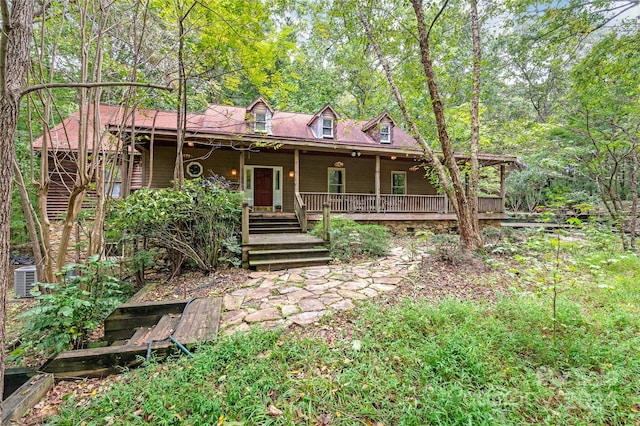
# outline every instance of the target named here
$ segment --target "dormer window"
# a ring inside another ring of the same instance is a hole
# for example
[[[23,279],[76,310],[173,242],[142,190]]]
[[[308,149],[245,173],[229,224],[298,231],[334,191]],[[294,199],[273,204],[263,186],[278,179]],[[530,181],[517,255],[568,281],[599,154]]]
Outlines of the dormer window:
[[[393,136],[393,128],[396,124],[387,111],[386,111],[363,125],[362,130],[373,140],[381,144],[391,144]]]
[[[255,114],[254,125],[254,131],[260,133],[266,133],[267,131],[267,113],[265,112],[256,112]]]
[[[384,124],[380,126],[380,142],[383,143],[390,143],[391,141],[391,130],[389,125],[388,124]]]
[[[263,97],[259,97],[251,103],[247,108],[246,121],[247,125],[254,133],[271,135],[272,129],[272,117],[274,113],[273,110]]]
[[[334,123],[333,119],[329,118],[323,118],[322,121],[322,137],[325,138],[333,138],[334,134]]]
[[[335,110],[331,106],[330,104],[326,104],[323,108],[314,115],[311,118],[307,124],[309,127],[315,138],[322,139],[337,139],[337,119],[339,118]]]

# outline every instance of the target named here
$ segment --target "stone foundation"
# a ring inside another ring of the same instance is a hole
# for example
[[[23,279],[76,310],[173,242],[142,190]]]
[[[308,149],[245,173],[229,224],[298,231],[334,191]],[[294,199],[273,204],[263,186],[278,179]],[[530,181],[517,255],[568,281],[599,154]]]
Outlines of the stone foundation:
[[[78,263],[84,260],[86,251],[83,249],[88,239],[87,230],[76,223],[73,227],[68,249],[65,258],[67,264],[72,263]],[[56,258],[60,249],[63,229],[63,221],[50,221],[50,227],[51,237],[50,241],[53,257]]]

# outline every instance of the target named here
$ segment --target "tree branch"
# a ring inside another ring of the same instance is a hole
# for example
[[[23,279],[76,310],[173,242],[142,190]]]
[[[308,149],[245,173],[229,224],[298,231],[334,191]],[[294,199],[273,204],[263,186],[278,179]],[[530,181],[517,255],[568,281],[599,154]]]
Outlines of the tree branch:
[[[22,90],[20,94],[21,97],[32,92],[40,90],[58,88],[86,88],[103,87],[126,86],[140,87],[171,91],[173,90],[173,88],[149,83],[131,82],[102,82],[96,83],[87,82],[83,83],[48,83],[30,86]]]
[[[447,7],[449,0],[446,0],[431,23],[426,35],[427,40],[429,39],[431,31],[436,22],[442,14],[443,13],[445,8]]]

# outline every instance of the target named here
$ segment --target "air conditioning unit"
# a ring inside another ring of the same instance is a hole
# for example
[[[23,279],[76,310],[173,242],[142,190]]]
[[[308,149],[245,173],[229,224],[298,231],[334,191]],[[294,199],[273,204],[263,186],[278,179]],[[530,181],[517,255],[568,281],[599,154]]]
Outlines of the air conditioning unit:
[[[35,265],[32,265],[19,268],[14,271],[14,291],[18,297],[32,297],[30,292],[37,282],[37,273]]]

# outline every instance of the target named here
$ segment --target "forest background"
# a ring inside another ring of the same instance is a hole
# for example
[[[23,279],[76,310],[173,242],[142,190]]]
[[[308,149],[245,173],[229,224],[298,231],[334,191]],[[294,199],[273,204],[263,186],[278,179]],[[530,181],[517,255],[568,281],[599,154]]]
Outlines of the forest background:
[[[402,127],[413,121],[428,142],[439,139],[421,61],[414,7],[418,3],[426,17],[435,73],[453,147],[458,151],[471,151],[474,89],[479,88],[479,151],[518,155],[525,168],[509,175],[507,192],[511,210],[534,211],[543,205],[599,206],[619,230],[624,248],[635,247],[635,231],[627,236],[624,231],[637,212],[638,138],[640,126],[640,63],[637,0],[482,1],[446,0],[442,2],[352,1],[318,2],[314,1],[160,0],[13,2],[3,0],[2,5],[2,114],[8,116],[4,100],[18,97],[19,111],[15,141],[2,160],[15,165],[16,184],[12,193],[10,244],[16,247],[34,242],[27,231],[30,211],[36,221],[48,183],[42,159],[35,155],[30,143],[43,132],[86,104],[99,102],[180,111],[201,111],[208,103],[246,105],[262,94],[275,109],[313,113],[329,101],[342,117],[368,119],[387,109]],[[34,31],[25,56],[11,55],[18,33],[26,24]],[[79,166],[82,191],[92,190],[89,177],[96,178],[95,165],[86,159]],[[469,15],[478,10],[481,59],[475,68],[473,26]],[[390,79],[383,66],[385,62],[409,109],[407,114],[390,93]],[[14,59],[24,58],[22,72],[15,73]],[[19,19],[30,4],[34,18]],[[79,210],[71,209],[70,223],[76,221]],[[40,231],[40,243],[46,246],[46,231]],[[474,84],[477,69],[481,85]]]

